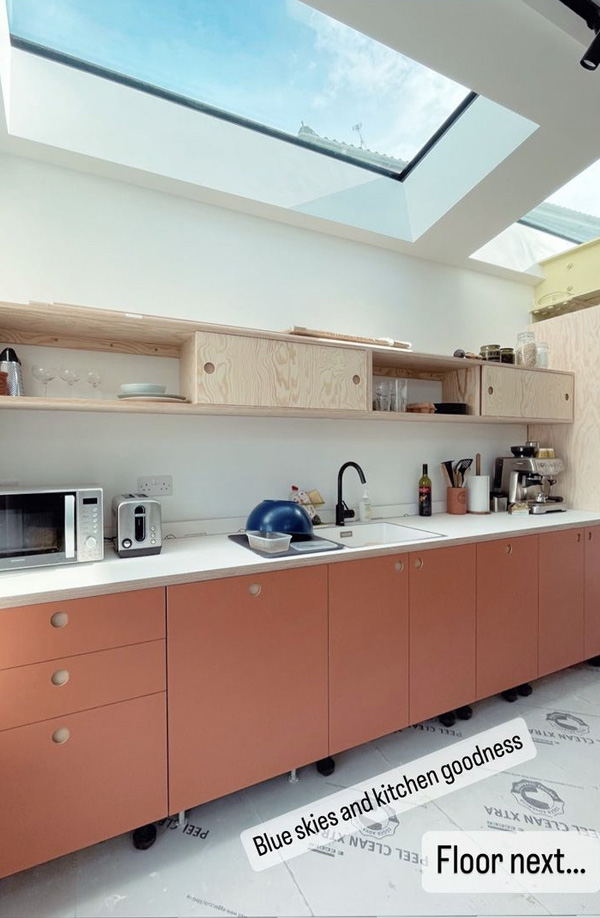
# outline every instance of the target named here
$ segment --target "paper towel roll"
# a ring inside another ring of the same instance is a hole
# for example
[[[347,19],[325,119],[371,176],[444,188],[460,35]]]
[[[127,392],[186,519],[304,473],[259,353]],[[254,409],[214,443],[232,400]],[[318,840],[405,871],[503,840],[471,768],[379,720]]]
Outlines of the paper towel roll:
[[[467,480],[467,509],[469,513],[474,513],[485,514],[490,513],[490,477],[486,475],[480,476],[470,476]]]

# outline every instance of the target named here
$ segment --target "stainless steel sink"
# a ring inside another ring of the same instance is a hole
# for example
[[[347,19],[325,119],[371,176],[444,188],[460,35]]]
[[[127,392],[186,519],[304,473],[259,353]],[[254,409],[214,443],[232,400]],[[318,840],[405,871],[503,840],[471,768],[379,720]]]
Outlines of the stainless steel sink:
[[[349,547],[363,547],[381,545],[391,545],[437,538],[444,538],[443,534],[388,522],[373,522],[371,523],[349,523],[342,527],[318,527],[313,531],[316,536],[336,541]]]

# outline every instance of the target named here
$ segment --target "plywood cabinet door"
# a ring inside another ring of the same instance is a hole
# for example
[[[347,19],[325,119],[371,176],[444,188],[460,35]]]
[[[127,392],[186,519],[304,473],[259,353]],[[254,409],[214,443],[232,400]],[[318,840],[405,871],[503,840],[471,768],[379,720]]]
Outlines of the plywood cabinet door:
[[[600,655],[600,526],[598,527],[590,527],[585,530],[585,557],[584,566],[585,570],[584,585],[584,660]]]
[[[538,536],[527,536],[477,543],[477,698],[483,698],[537,678],[538,672]]]
[[[584,557],[585,551],[584,530],[572,530],[539,535],[539,676],[548,674],[582,661],[584,656]]]
[[[204,404],[302,409],[367,410],[367,352],[359,348],[339,347],[257,337],[197,332],[195,338],[195,353],[192,361],[195,367],[195,401]],[[187,354],[184,364],[190,360]]]
[[[171,812],[183,810],[327,756],[327,566],[308,567],[169,587],[167,603],[169,731],[169,779]]]
[[[414,723],[473,702],[476,695],[475,675],[476,613],[476,552],[474,544],[433,550],[410,555],[410,721]]]
[[[569,374],[546,372],[494,365],[482,367],[481,408],[481,416],[496,417],[511,417],[528,419],[573,421],[573,397],[574,385],[573,376]]]
[[[402,728],[408,724],[408,555],[392,555],[329,565],[329,752],[333,754]]]
[[[0,834],[0,876],[5,876],[165,817],[168,813],[167,798],[166,712],[164,692],[0,732],[0,820],[3,830]]]

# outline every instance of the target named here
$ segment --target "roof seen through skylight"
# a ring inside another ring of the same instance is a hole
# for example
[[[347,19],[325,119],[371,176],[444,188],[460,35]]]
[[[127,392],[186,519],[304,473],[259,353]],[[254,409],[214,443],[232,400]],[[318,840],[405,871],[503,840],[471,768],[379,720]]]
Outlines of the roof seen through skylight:
[[[12,36],[45,47],[277,131],[335,151],[336,155],[344,153],[397,172],[397,160],[408,163],[469,94],[462,86],[296,0],[35,0],[8,0]]]

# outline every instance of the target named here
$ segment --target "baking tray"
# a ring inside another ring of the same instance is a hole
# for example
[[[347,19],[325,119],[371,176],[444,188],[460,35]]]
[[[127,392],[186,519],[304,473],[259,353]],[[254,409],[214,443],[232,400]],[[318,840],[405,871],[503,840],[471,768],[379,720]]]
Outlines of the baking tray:
[[[343,545],[314,535],[306,536],[293,536],[289,549],[283,552],[266,552],[250,547],[246,534],[237,533],[227,536],[230,540],[242,546],[263,558],[304,557],[320,551],[333,551],[347,548]],[[294,548],[293,545],[305,546],[305,548]]]

